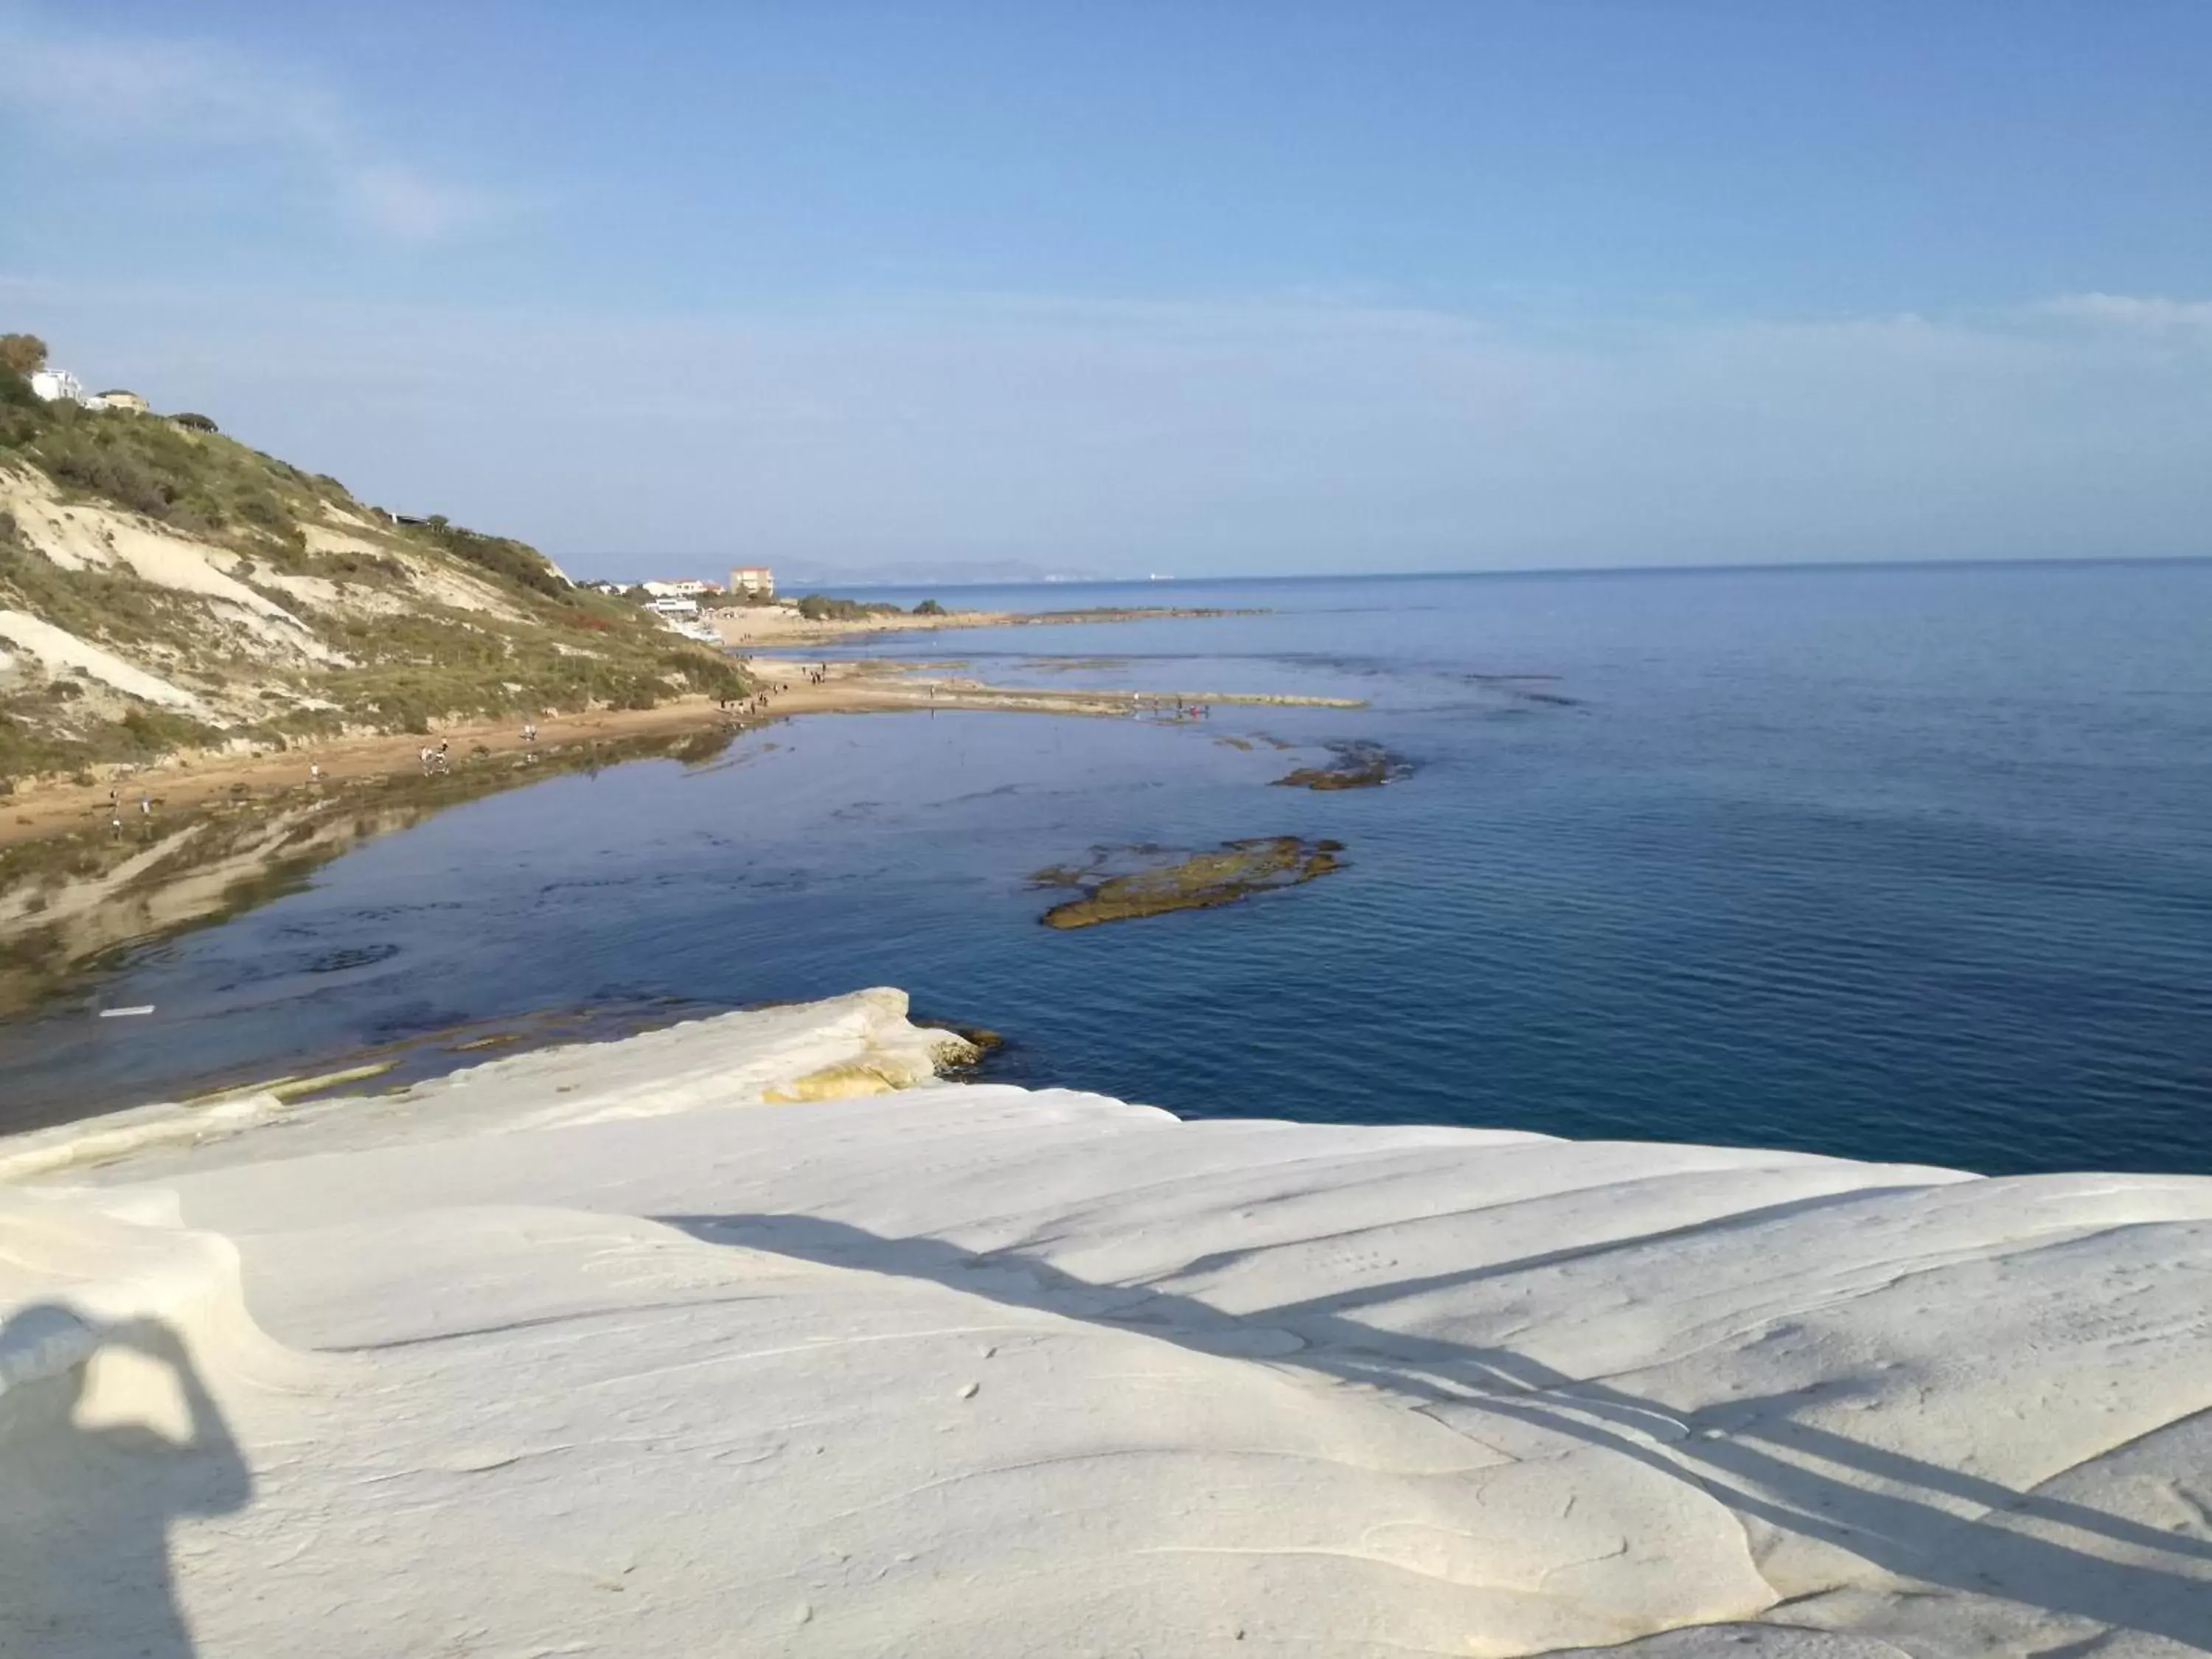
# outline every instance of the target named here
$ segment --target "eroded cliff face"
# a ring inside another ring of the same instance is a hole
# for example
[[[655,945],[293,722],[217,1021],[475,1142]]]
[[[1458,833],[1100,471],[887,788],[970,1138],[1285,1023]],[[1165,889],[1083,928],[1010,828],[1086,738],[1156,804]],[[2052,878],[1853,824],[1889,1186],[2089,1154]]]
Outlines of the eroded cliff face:
[[[608,705],[636,706],[684,690],[740,694],[747,683],[726,658],[672,635],[629,605],[577,589],[533,548],[434,520],[402,523],[357,501],[334,479],[307,474],[215,433],[184,429],[156,416],[8,398],[0,384],[0,776],[12,780],[147,761],[180,750],[311,741],[350,731],[422,730],[445,718]]]
[[[0,1376],[31,1378],[0,1401],[0,1523],[65,1528],[79,1571],[32,1586],[28,1555],[0,1550],[0,1605],[49,1605],[55,1656],[176,1623],[208,1654],[284,1655],[311,1617],[334,1655],[489,1649],[857,1655],[1547,1653],[1641,1640],[1631,1651],[1891,1659],[1897,1654],[2202,1651],[2212,1596],[2211,1180],[2094,1176],[2002,1180],[1744,1149],[1569,1142],[1508,1132],[1193,1121],[1090,1095],[923,1081],[951,1049],[880,991],[507,1059],[392,1096],[141,1111],[0,1144],[0,1176],[50,1185],[0,1198]],[[137,1483],[48,1406],[87,1376],[110,1423],[173,1443]],[[152,1320],[182,1334],[170,1347],[100,1334]],[[829,1078],[882,1093],[822,1100]]]

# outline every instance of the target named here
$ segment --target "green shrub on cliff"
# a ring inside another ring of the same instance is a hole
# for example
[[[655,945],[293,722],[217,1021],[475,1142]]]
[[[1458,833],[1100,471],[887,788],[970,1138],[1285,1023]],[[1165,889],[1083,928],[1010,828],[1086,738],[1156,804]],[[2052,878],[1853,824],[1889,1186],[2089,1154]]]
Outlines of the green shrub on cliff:
[[[331,493],[292,469],[221,436],[195,435],[165,422],[62,404],[15,407],[0,386],[0,461],[16,458],[38,466],[68,495],[106,503],[155,519],[185,534],[209,538],[240,549],[293,562],[305,550],[296,523],[319,518],[325,499],[352,506],[342,489]]]
[[[797,607],[801,616],[810,621],[856,621],[876,616],[901,614],[899,606],[888,604],[865,604],[849,599],[818,594],[810,594],[799,599]]]
[[[453,556],[507,580],[549,597],[566,597],[571,590],[555,573],[542,554],[521,541],[485,534],[450,524],[441,514],[422,525],[407,526],[407,533],[428,540]]]
[[[25,375],[4,366],[0,366],[0,406],[29,414],[43,412],[45,404],[33,391]]]

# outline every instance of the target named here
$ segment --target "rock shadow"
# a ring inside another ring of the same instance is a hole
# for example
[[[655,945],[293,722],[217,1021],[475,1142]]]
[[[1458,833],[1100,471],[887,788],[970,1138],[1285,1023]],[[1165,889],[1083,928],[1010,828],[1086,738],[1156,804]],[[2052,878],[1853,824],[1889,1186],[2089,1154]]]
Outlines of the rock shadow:
[[[702,1240],[938,1284],[1011,1305],[1034,1308],[1216,1354],[1235,1354],[1386,1391],[1419,1407],[1449,1406],[1497,1413],[1626,1457],[1698,1487],[1739,1514],[1834,1547],[1895,1575],[2198,1646],[2212,1643],[2212,1542],[1916,1458],[1794,1419],[1808,1395],[1736,1401],[1695,1413],[1564,1374],[1519,1352],[1409,1336],[1348,1318],[1346,1309],[1437,1285],[1455,1274],[1231,1316],[1189,1297],[1141,1286],[1088,1283],[1015,1249],[975,1253],[933,1238],[887,1238],[838,1221],[793,1213],[660,1218]],[[1520,1263],[1468,1269],[1468,1279],[1493,1277]],[[1770,1215],[1852,1196],[1778,1205]]]

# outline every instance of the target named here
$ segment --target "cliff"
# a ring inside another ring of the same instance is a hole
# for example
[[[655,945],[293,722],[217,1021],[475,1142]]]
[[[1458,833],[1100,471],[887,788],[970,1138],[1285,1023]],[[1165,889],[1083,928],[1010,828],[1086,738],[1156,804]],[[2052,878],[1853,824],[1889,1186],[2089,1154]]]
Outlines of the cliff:
[[[104,763],[143,763],[180,750],[281,745],[352,732],[428,731],[445,720],[606,706],[636,708],[685,691],[738,695],[748,683],[727,658],[673,635],[625,604],[580,590],[532,547],[430,519],[404,522],[356,500],[336,478],[309,474],[222,434],[208,421],[41,401],[21,374],[0,366],[0,779],[76,771]]]

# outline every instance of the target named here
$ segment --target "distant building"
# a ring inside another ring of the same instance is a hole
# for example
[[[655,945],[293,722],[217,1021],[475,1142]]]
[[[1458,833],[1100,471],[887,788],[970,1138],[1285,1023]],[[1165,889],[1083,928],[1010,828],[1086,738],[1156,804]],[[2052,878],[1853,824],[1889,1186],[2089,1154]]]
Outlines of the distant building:
[[[149,410],[148,402],[142,395],[121,388],[97,394],[88,394],[81,382],[67,370],[36,370],[27,378],[34,394],[48,403],[70,402],[93,410],[146,414]]]
[[[82,404],[88,402],[88,397],[82,385],[74,375],[64,370],[39,370],[27,377],[33,393],[48,403],[64,401]]]
[[[696,599],[685,597],[661,596],[648,600],[644,608],[665,617],[696,617],[699,614],[699,606]]]
[[[713,583],[696,579],[681,579],[670,580],[647,580],[639,584],[647,594],[656,599],[665,598],[695,599],[720,590]]]
[[[731,570],[728,592],[762,598],[772,598],[775,592],[772,570],[769,567],[738,567]]]

